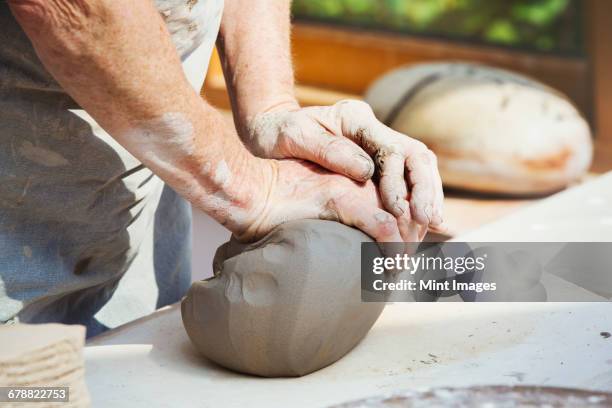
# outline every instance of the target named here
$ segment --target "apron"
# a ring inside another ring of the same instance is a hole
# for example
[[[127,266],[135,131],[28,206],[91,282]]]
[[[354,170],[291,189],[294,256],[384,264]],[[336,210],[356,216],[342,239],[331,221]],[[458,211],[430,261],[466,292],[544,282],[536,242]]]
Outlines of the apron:
[[[86,325],[88,337],[150,313],[157,308],[180,300],[191,284],[191,206],[116,142],[64,92],[40,63],[30,42],[13,17],[6,2],[0,3],[0,322],[55,322]],[[165,21],[181,59],[188,79],[196,91],[200,90],[218,31],[223,7],[223,0],[156,0],[156,6]]]

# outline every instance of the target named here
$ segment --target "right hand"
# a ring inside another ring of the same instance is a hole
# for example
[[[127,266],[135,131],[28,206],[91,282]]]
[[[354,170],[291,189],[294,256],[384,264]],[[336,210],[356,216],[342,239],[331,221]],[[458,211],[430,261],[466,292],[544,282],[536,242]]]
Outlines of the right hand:
[[[250,213],[242,231],[234,231],[238,239],[244,241],[254,240],[262,237],[276,226],[284,222],[296,219],[320,219],[337,221],[360,229],[378,242],[416,242],[421,240],[427,231],[427,227],[402,218],[397,218],[385,210],[375,184],[370,180],[360,183],[338,174],[326,170],[313,163],[299,160],[264,160],[265,165],[271,166],[273,176],[269,189],[260,189],[259,194],[253,197]]]
[[[379,176],[377,185],[385,209],[399,219],[413,220],[422,225],[442,229],[443,195],[442,184],[438,169],[436,156],[421,142],[390,128],[378,121],[369,105],[363,101],[343,100],[332,106],[312,106],[301,109],[296,102],[278,105],[271,110],[260,112],[244,126],[243,141],[257,156],[264,158],[286,159],[291,158],[309,160],[329,170],[362,182],[371,178],[375,168]]]

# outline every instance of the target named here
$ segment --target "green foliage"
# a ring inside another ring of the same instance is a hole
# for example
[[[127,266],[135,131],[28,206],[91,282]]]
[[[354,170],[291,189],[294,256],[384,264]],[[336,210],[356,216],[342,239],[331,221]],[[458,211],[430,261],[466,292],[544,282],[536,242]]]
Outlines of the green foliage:
[[[581,51],[580,34],[580,0],[293,0],[293,11],[296,18],[307,18],[368,28],[380,28],[408,32],[450,36],[456,38],[481,41],[498,44],[574,53]]]
[[[495,42],[509,45],[517,43],[519,39],[519,33],[515,27],[510,20],[506,19],[497,19],[489,24],[486,30],[484,37],[491,42]]]
[[[547,1],[531,2],[517,2],[512,8],[512,15],[515,19],[540,27],[547,26],[554,22],[555,19],[565,11],[569,4],[569,0],[545,0]]]

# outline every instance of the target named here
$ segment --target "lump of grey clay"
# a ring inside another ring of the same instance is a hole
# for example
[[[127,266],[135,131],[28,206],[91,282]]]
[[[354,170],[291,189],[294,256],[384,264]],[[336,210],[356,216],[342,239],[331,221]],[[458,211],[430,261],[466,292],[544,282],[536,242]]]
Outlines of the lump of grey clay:
[[[282,224],[261,240],[251,244],[241,244],[233,239],[218,249],[214,261],[214,277],[194,283],[182,303],[182,317],[185,328],[193,344],[204,356],[222,366],[236,371],[267,377],[301,376],[325,367],[343,357],[362,340],[382,312],[385,303],[361,303],[360,246],[362,241],[373,242],[368,236],[355,229],[330,221],[302,220]]]
[[[370,87],[365,97],[379,119],[394,129],[420,140],[436,153],[443,182],[446,186],[480,192],[524,195],[549,193],[566,187],[584,175],[590,166],[592,151],[591,133],[586,121],[568,99],[557,91],[527,77],[503,70],[475,64],[457,63],[431,63],[400,68],[384,75]]]

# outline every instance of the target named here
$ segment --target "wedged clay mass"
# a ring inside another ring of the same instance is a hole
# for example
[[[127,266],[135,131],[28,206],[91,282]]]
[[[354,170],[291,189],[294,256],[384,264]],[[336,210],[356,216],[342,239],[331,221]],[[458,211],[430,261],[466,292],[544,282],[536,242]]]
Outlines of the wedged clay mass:
[[[40,401],[28,402],[2,403],[1,407],[90,407],[90,401],[84,377],[84,363],[82,354],[85,338],[85,327],[76,325],[48,324],[16,324],[0,326],[0,386],[29,387],[69,387],[69,402],[51,402],[41,403]]]
[[[215,277],[193,284],[182,304],[183,323],[190,338],[198,350],[209,359],[232,370],[267,377],[301,376],[322,368],[340,359],[362,340],[382,312],[385,303],[361,303],[360,248],[361,242],[373,242],[370,238],[359,231],[335,222],[315,220],[301,220],[281,225],[260,241],[245,246],[232,239],[217,250],[213,266]]]
[[[390,127],[420,140],[436,153],[443,182],[447,186],[477,191],[510,194],[540,194],[562,189],[585,173],[589,167],[592,157],[592,144],[590,130],[586,121],[566,97],[550,87],[521,75],[481,65],[458,63],[434,63],[415,65],[394,70],[377,80],[368,90],[365,99],[372,107],[377,117]]]

